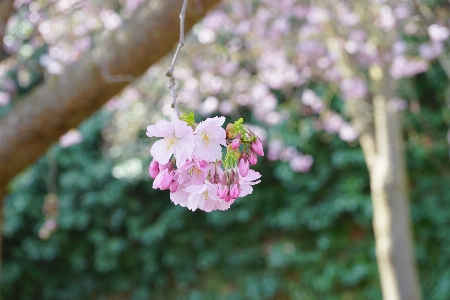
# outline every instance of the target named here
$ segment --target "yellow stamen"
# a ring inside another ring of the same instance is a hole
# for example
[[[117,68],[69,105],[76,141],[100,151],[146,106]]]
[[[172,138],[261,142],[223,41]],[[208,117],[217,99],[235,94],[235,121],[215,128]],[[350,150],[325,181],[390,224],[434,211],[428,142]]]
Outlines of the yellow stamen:
[[[201,134],[201,138],[203,143],[205,144],[203,145],[208,145],[210,142],[210,138],[207,133],[208,132],[203,131]]]
[[[168,136],[164,138],[164,143],[167,151],[168,150],[178,141],[178,138],[174,135],[170,135],[172,136]]]

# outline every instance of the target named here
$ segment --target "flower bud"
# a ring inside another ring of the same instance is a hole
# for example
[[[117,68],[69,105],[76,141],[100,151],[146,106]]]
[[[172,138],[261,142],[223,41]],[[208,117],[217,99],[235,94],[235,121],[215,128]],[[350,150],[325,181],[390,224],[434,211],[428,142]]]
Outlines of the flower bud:
[[[232,198],[228,193],[224,199],[226,202],[230,202],[230,201],[234,202],[235,198]]]
[[[177,190],[179,186],[179,185],[178,181],[175,180],[171,182],[170,187],[170,191],[171,193],[175,193]]]
[[[172,169],[168,175],[164,178],[161,184],[161,190],[164,190],[169,189],[173,179],[174,175],[174,170]]]
[[[170,162],[169,162],[165,164],[159,164],[159,171],[161,172],[168,168],[168,167],[170,164]]]
[[[231,145],[233,149],[235,149],[239,148],[241,141],[241,135],[237,135],[239,136],[236,136],[235,140],[234,138]]]
[[[213,179],[213,183],[217,184],[220,183],[220,178],[219,174],[215,173]]]
[[[230,189],[230,194],[229,192],[230,197],[235,199],[239,197],[240,191],[237,184],[233,184]]]
[[[151,177],[152,178],[154,179],[160,172],[159,168],[159,164],[158,161],[154,160],[151,161],[149,168],[149,173]]]
[[[218,184],[217,187],[217,196],[221,199],[226,199],[226,197],[228,194],[228,186],[226,185]]]
[[[238,167],[240,175],[244,177],[248,174],[249,168],[249,161],[247,159],[241,158],[239,160]]]
[[[153,183],[153,188],[156,189],[166,190],[169,189],[170,185],[172,182],[174,174],[174,172],[173,170],[169,172],[167,168],[165,169],[157,175]]]
[[[209,163],[207,161],[203,160],[202,160],[198,162],[197,165],[200,170],[205,171],[209,169]]]
[[[251,148],[256,154],[260,156],[264,156],[264,153],[261,141],[258,137],[254,142],[251,143]]]
[[[250,164],[251,165],[255,165],[257,162],[257,155],[256,157],[255,153],[251,152],[248,159]]]

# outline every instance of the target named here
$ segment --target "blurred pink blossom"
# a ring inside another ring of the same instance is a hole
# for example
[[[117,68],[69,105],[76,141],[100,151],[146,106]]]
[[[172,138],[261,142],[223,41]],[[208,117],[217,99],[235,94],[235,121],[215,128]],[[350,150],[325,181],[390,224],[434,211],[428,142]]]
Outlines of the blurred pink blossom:
[[[324,129],[329,133],[334,134],[339,132],[341,127],[344,122],[344,121],[340,115],[333,112],[326,114],[323,121]]]
[[[394,15],[398,20],[402,20],[410,16],[410,12],[409,8],[405,5],[401,5],[401,4],[394,8]]]
[[[122,23],[122,19],[121,18],[115,11],[111,10],[102,10],[99,15],[100,19],[103,23],[106,30],[114,30],[120,27]]]
[[[347,27],[351,27],[354,26],[359,23],[360,19],[360,17],[359,15],[355,13],[350,11],[348,9],[345,11],[343,11],[339,13],[339,20],[343,26]]]
[[[128,11],[132,12],[136,10],[144,1],[145,0],[126,0],[125,5],[125,9]]]
[[[357,29],[355,30],[350,31],[349,35],[349,39],[356,42],[361,43],[365,41],[367,37],[367,32],[361,29]]]
[[[309,11],[306,20],[307,18],[308,23],[313,24],[320,24],[325,22],[329,20],[330,16],[328,10],[327,10],[324,8],[320,7],[316,7],[312,6]]]
[[[405,52],[407,48],[406,42],[403,40],[399,40],[395,42],[392,47],[392,53],[395,55],[399,55],[405,53]]]
[[[442,43],[440,42],[433,42],[429,44],[420,44],[419,47],[419,53],[422,58],[428,60],[433,60],[440,56],[444,51],[444,47]]]
[[[398,111],[403,111],[407,109],[408,107],[408,103],[405,99],[397,97],[392,97],[389,102],[391,106],[392,106]]]
[[[276,139],[272,139],[269,141],[268,148],[267,159],[271,160],[272,161],[279,159],[280,154],[284,147],[282,141]]]
[[[11,94],[7,92],[4,92],[0,91],[0,106],[5,106],[9,104],[11,99]]]
[[[433,24],[428,27],[428,33],[431,39],[436,42],[441,42],[447,40],[450,35],[450,30],[446,27],[442,25],[438,24]]]
[[[395,57],[393,61],[390,69],[390,73],[392,77],[396,79],[412,77],[423,72],[427,71],[429,66],[427,61],[423,59],[409,59],[403,56],[404,55],[400,55]]]
[[[219,65],[219,71],[222,75],[227,77],[232,75],[238,70],[239,66],[235,61],[228,61]]]
[[[364,98],[367,94],[367,85],[365,81],[360,78],[354,77],[350,78],[348,78],[344,79],[340,85],[340,89],[342,93],[344,100],[355,99],[360,99]]]
[[[285,148],[280,152],[279,159],[282,161],[288,161],[294,157],[294,156],[298,154],[298,153],[295,147],[291,146],[289,146]]]
[[[228,15],[222,10],[214,10],[205,16],[202,23],[206,28],[209,28],[216,32],[220,29],[230,24],[230,20]]]
[[[324,109],[324,105],[322,100],[318,97],[314,91],[310,89],[306,89],[303,93],[301,99],[303,104],[311,107],[315,113],[319,113],[320,112]]]
[[[67,147],[80,143],[84,138],[83,134],[78,130],[76,129],[72,129],[67,132],[67,133],[60,137],[59,141],[59,145],[64,148]]]
[[[235,109],[232,102],[228,100],[222,100],[219,107],[219,111],[220,111],[222,115],[230,115]]]
[[[286,34],[290,31],[291,27],[286,17],[278,17],[273,23],[272,27],[272,31],[276,33],[277,34],[282,35]]]
[[[311,168],[313,164],[314,160],[312,156],[310,155],[305,155],[298,153],[292,157],[289,162],[289,165],[292,171],[296,172],[307,173]]]
[[[380,9],[379,15],[377,19],[375,21],[375,25],[380,28],[386,31],[392,30],[395,26],[396,24],[396,20],[394,15],[390,6],[386,5],[383,5]]]
[[[216,34],[212,29],[208,28],[203,28],[198,32],[197,37],[199,42],[203,44],[209,44],[213,43],[216,39]]]
[[[344,123],[341,127],[339,133],[339,138],[344,141],[348,142],[352,142],[356,140],[357,139],[359,135],[357,131],[349,124],[348,123]]]

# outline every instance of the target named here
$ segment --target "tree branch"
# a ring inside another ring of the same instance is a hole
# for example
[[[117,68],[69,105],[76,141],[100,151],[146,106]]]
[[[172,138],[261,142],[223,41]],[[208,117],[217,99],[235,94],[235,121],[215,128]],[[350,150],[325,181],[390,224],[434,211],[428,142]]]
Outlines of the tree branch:
[[[181,7],[181,0],[167,0],[165,1],[150,1],[143,7],[119,29],[96,43],[95,47],[78,61],[68,67],[63,74],[49,78],[18,103],[16,107],[0,121],[0,180],[0,187],[5,186],[12,178],[46,151],[49,146],[68,130],[76,126],[98,109],[108,100],[126,86],[128,82],[108,82],[102,75],[102,68],[107,68],[112,76],[119,74],[127,74],[137,77],[141,75],[154,63],[171,50],[179,37],[179,15]],[[202,12],[197,11],[194,1],[188,5],[185,18],[185,30],[190,29],[208,11],[221,0],[202,0]]]
[[[3,47],[3,41],[7,25],[7,23],[9,19],[15,11],[13,5],[14,1],[12,0],[5,0],[0,2],[0,61],[6,57]]]

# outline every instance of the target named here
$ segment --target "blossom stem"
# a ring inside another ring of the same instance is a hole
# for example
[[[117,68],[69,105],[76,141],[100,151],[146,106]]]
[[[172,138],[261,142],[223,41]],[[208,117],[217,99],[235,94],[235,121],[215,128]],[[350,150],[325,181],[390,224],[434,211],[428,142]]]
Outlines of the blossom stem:
[[[185,45],[184,34],[185,16],[188,0],[183,0],[183,3],[180,15],[179,14],[180,22],[180,37],[178,45],[173,58],[169,69],[166,74],[167,77],[169,77],[169,88],[171,92],[172,100],[172,108],[174,108],[176,112],[177,118],[180,119],[180,112],[179,112],[176,99],[177,97],[175,90],[176,83],[175,82],[174,72],[175,64],[178,58],[181,48]]]

